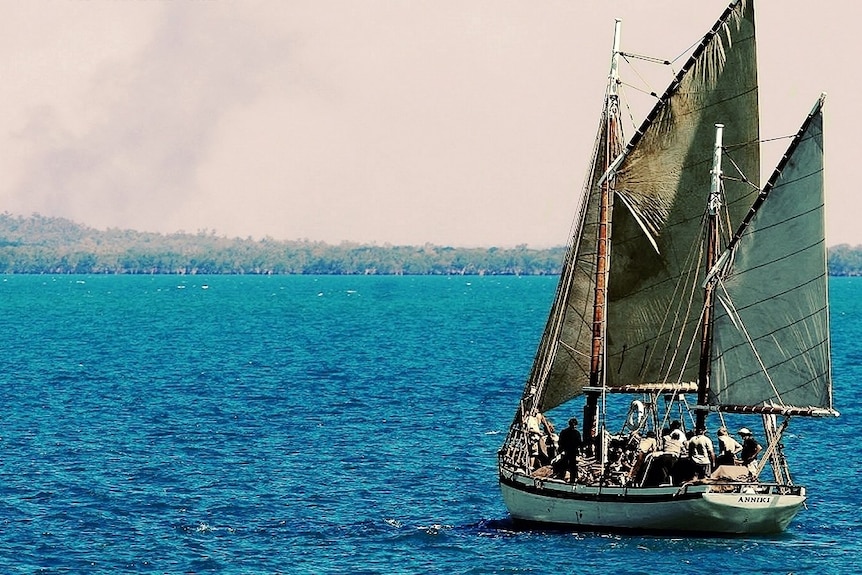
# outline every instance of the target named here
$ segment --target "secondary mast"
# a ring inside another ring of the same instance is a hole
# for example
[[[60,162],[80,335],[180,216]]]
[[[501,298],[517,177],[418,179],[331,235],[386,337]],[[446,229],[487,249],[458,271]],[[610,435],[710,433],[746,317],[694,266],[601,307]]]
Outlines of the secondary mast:
[[[706,253],[706,268],[707,280],[704,287],[704,308],[701,325],[701,342],[698,381],[698,395],[697,404],[699,408],[696,413],[696,427],[704,428],[707,412],[706,407],[708,399],[713,329],[714,279],[709,278],[717,259],[718,242],[718,216],[721,205],[721,162],[722,156],[723,124],[715,124],[716,132],[713,157],[711,185],[707,210]]]
[[[598,401],[600,393],[593,390],[604,386],[606,306],[606,298],[609,256],[609,240],[608,236],[610,204],[610,197],[612,193],[612,178],[604,178],[601,185],[596,253],[595,296],[593,313],[591,357],[589,387],[594,389],[586,393],[586,403],[584,409],[584,440],[591,451],[598,431],[597,426]],[[603,171],[607,171],[620,146],[617,140],[619,108],[619,98],[618,93],[621,20],[616,18],[611,63],[606,100],[605,117],[605,148]]]

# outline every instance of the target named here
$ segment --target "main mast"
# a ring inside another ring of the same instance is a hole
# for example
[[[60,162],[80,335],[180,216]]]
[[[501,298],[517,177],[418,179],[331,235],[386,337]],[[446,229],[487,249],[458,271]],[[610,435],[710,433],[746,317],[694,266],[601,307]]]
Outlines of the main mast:
[[[696,427],[704,428],[707,412],[706,407],[708,400],[713,328],[714,279],[709,277],[717,261],[718,239],[718,216],[721,205],[721,166],[723,131],[724,126],[720,124],[715,124],[716,131],[711,174],[711,185],[707,210],[706,253],[706,274],[707,279],[704,289],[704,306],[701,323],[701,342],[698,378],[698,395],[697,404],[699,408],[696,414]]]
[[[589,387],[594,390],[586,392],[586,403],[584,409],[584,439],[590,450],[593,446],[593,441],[597,434],[597,419],[599,393],[594,389],[604,386],[606,306],[607,285],[609,257],[609,239],[608,235],[610,212],[610,199],[612,192],[612,177],[602,179],[601,188],[596,253],[595,293],[592,326],[592,339]],[[612,56],[605,107],[605,147],[603,172],[607,171],[619,148],[617,139],[619,107],[618,85],[619,81],[618,67],[620,50],[620,42],[621,20],[616,18]]]

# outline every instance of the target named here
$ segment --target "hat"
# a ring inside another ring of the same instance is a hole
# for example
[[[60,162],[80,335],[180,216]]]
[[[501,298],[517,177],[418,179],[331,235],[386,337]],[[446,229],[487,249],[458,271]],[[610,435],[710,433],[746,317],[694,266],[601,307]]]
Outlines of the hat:
[[[741,435],[753,435],[751,431],[747,428],[743,427],[738,430],[738,434]]]

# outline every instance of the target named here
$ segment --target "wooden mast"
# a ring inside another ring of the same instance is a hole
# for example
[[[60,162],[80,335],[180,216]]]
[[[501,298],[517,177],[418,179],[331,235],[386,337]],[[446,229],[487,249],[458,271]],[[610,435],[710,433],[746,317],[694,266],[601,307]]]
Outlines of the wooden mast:
[[[596,253],[595,293],[593,314],[591,355],[589,388],[604,387],[605,319],[609,250],[608,228],[610,214],[611,176],[603,179],[601,186]],[[616,140],[618,128],[617,122],[619,111],[618,82],[618,69],[621,23],[620,19],[616,18],[611,66],[609,77],[605,113],[605,147],[603,171],[607,171],[615,154],[619,148],[619,144]],[[592,450],[597,433],[599,392],[590,391],[586,393],[583,428],[585,444]]]
[[[712,177],[707,212],[706,253],[706,273],[707,280],[704,287],[704,308],[701,325],[701,336],[700,357],[698,379],[698,393],[697,404],[699,408],[696,413],[696,427],[705,429],[705,421],[707,413],[706,406],[708,401],[709,379],[711,372],[711,350],[713,335],[712,322],[713,318],[714,288],[715,281],[709,277],[717,261],[718,239],[718,216],[721,204],[721,165],[723,130],[724,126],[720,124],[715,124],[716,132],[712,168],[711,173]]]

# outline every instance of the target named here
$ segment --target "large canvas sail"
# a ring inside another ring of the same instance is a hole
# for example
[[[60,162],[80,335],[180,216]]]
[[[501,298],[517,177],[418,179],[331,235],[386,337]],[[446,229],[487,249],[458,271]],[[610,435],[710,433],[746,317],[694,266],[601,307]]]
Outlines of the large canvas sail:
[[[791,145],[781,164],[765,188],[752,213],[733,244],[732,263],[719,284],[714,329],[714,355],[712,369],[710,403],[717,405],[740,407],[774,406],[775,411],[832,411],[823,175],[822,99],[816,106]]]
[[[582,195],[579,215],[575,222],[573,235],[561,272],[557,292],[523,396],[538,400],[535,406],[543,411],[553,408],[577,396],[589,381],[596,286],[596,273],[598,257],[598,238],[601,219],[603,192],[602,177],[612,159],[618,156],[622,150],[619,116],[616,93],[616,80],[612,72],[590,164]]]
[[[535,394],[540,398],[539,409],[544,411],[559,405],[580,394],[589,379],[594,294],[595,289],[597,244],[596,239],[598,233],[601,192],[598,182],[612,156],[622,151],[613,147],[621,140],[619,134],[608,132],[618,123],[608,116],[617,111],[606,108],[600,123],[589,174],[586,183],[579,217],[575,224],[575,232],[561,271],[561,280],[529,379],[527,394]]]
[[[706,36],[629,145],[627,153],[616,173],[608,308],[606,382],[611,386],[696,380],[698,365],[697,350],[690,354],[702,308],[703,244],[703,223],[708,194],[715,123],[725,124],[725,142],[735,146],[734,159],[743,174],[759,175],[758,114],[755,32],[752,0],[740,0],[732,4]],[[731,221],[740,221],[757,190],[745,183],[725,186],[727,214]]]
[[[690,340],[696,327],[699,306],[674,309],[677,316],[668,320],[667,313],[683,279],[691,266],[691,246],[701,238],[701,221],[706,197],[713,125],[720,120],[736,125],[728,134],[742,144],[737,153],[740,166],[746,173],[759,173],[757,78],[752,0],[739,0],[731,5],[708,33],[629,144],[623,161],[616,169],[612,233],[607,337],[608,383],[613,386],[666,380],[668,370],[667,353],[658,353],[653,340],[660,329],[664,347],[677,343],[682,329]],[[616,134],[607,134],[608,118],[603,116],[576,236],[562,271],[562,280],[530,377],[527,393],[538,393],[540,410],[548,410],[578,395],[589,382],[596,257],[596,237],[602,170],[621,150],[608,149],[607,142],[615,140]],[[733,215],[746,213],[751,187],[738,186],[735,194],[727,200]],[[642,358],[652,356],[646,370]],[[697,359],[693,356],[689,363],[696,370]],[[645,257],[645,249],[653,252],[653,257]],[[686,369],[686,376],[694,377],[691,369]]]

